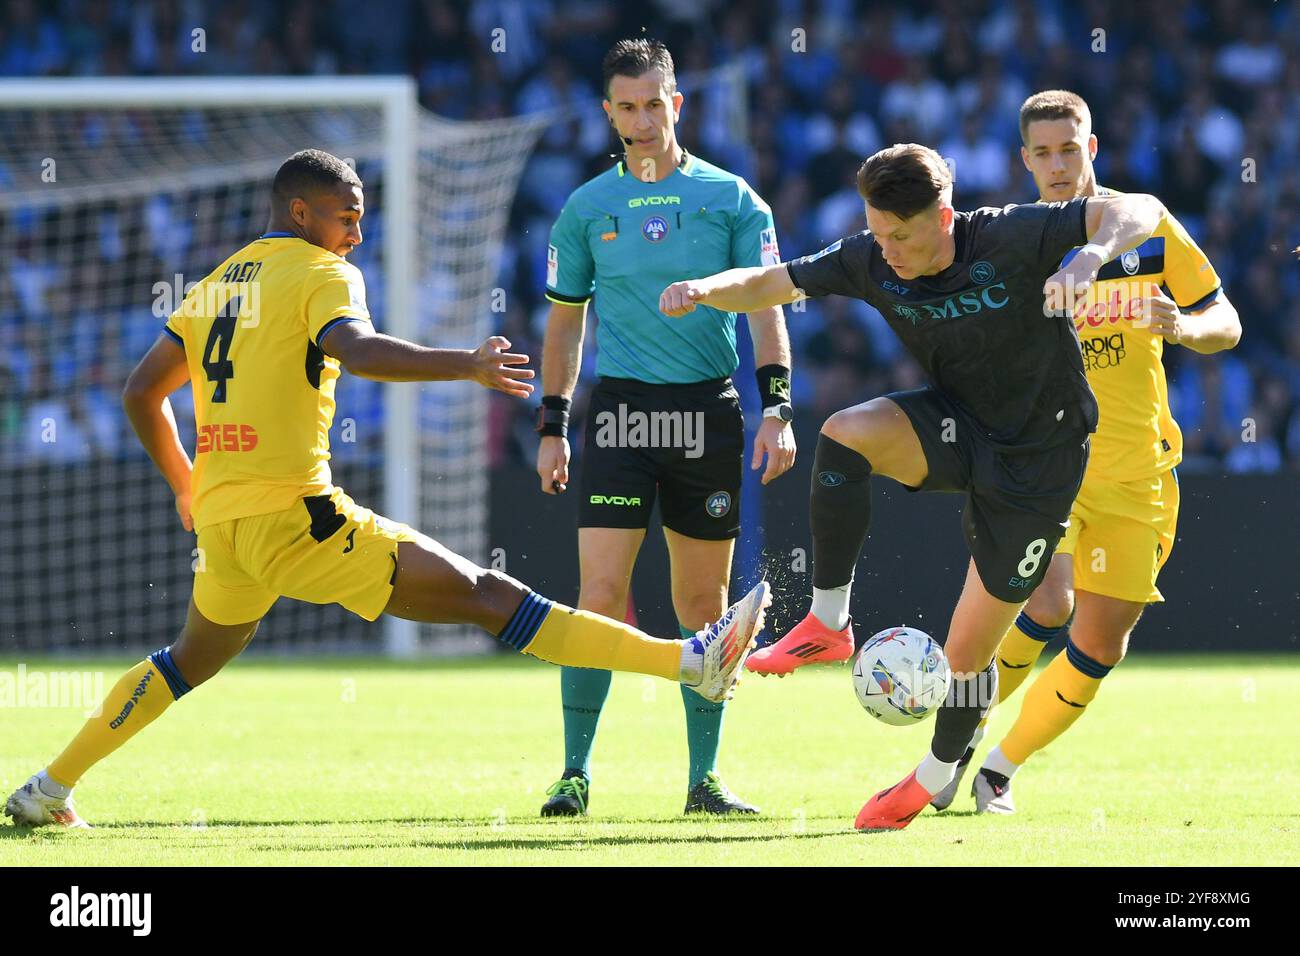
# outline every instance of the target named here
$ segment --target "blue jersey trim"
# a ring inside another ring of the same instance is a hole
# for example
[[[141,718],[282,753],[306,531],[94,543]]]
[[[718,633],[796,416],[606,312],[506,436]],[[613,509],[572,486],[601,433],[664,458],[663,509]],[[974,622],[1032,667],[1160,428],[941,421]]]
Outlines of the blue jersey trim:
[[[1211,292],[1187,306],[1179,305],[1180,312],[1188,313],[1193,313],[1198,312],[1206,308],[1214,302],[1219,296],[1222,286],[1215,287]]]
[[[183,338],[168,327],[164,326],[162,331],[167,335],[171,336],[182,349],[185,347]]]
[[[343,316],[331,320],[324,325],[317,336],[316,343],[317,347],[323,348],[322,344],[327,333],[338,324],[344,322],[362,322],[366,320],[360,318],[348,316]]]
[[[1162,256],[1165,251],[1165,239],[1161,236],[1152,236],[1130,251],[1137,252],[1140,257]],[[1061,260],[1061,269],[1069,264],[1076,255],[1081,247],[1075,247],[1067,252]],[[1122,253],[1109,260],[1104,265],[1114,262],[1121,258],[1126,253]]]

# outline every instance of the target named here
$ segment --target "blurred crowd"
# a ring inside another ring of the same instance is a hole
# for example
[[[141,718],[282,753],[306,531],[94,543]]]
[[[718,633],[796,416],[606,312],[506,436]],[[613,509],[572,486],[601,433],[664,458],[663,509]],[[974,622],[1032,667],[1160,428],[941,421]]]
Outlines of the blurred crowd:
[[[890,142],[926,142],[954,161],[958,208],[1034,200],[1033,183],[1018,157],[1017,107],[1034,90],[1064,86],[1089,100],[1099,141],[1098,181],[1119,190],[1154,192],[1178,216],[1212,260],[1242,318],[1244,336],[1237,350],[1206,358],[1176,347],[1165,352],[1175,413],[1184,428],[1188,468],[1271,471],[1300,464],[1300,268],[1294,255],[1300,236],[1300,2],[1122,2],[1118,0],[873,3],[862,0],[648,0],[633,5],[606,0],[373,0],[362,10],[338,0],[137,0],[8,0],[0,10],[0,76],[410,73],[428,110],[456,119],[488,119],[568,106],[573,117],[547,130],[529,161],[514,204],[499,274],[508,296],[503,331],[539,359],[544,322],[545,238],[570,190],[609,166],[615,146],[599,108],[601,56],[616,38],[646,33],[670,44],[686,97],[678,139],[693,153],[746,177],[773,207],[783,256],[793,259],[865,226],[853,174],[864,157]],[[880,316],[864,303],[831,298],[787,314],[795,347],[795,405],[818,419],[836,409],[921,380]],[[37,456],[43,449],[22,439],[57,391],[59,355],[17,375],[0,352],[0,446]],[[29,292],[43,267],[39,247],[0,263],[0,342],[11,341],[43,304]],[[88,381],[70,398],[87,433],[122,434],[113,381]],[[523,402],[495,404],[494,456],[530,460],[534,449]],[[731,64],[745,118],[742,136],[715,86],[695,96],[690,79]],[[147,348],[158,320],[140,312],[114,334],[122,351]],[[742,344],[742,391],[753,358]],[[595,364],[586,356],[584,386]]]

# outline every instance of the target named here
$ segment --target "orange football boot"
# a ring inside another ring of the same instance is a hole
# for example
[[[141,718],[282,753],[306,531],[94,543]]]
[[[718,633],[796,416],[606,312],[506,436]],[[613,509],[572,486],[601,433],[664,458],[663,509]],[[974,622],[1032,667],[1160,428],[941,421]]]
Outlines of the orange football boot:
[[[837,631],[829,628],[810,613],[803,620],[778,641],[751,654],[746,664],[748,670],[763,675],[773,674],[784,676],[804,665],[816,663],[836,663],[848,660],[854,653],[854,638],[851,618],[843,630]]]
[[[855,828],[863,831],[900,830],[906,827],[930,802],[934,796],[918,783],[914,770],[901,782],[872,796],[859,812],[855,821]]]

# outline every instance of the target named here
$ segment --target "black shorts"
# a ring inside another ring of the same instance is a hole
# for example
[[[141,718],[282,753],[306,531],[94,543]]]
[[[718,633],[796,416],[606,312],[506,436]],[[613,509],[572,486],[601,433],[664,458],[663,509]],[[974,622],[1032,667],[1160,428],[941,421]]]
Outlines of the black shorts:
[[[928,474],[921,486],[911,491],[964,492],[963,530],[980,579],[989,594],[1009,603],[1024,602],[1043,579],[1053,554],[1068,525],[1071,507],[1082,483],[1090,448],[1089,434],[1074,431],[1058,446],[1019,454],[994,447],[967,416],[963,415],[937,390],[928,387],[885,395],[903,409],[917,434],[928,462]]]
[[[657,492],[664,527],[695,539],[722,540],[738,537],[740,526],[740,490],[743,471],[744,424],[737,393],[729,378],[689,384],[657,385],[633,380],[602,377],[594,389],[587,415],[581,475],[579,527],[646,529]]]

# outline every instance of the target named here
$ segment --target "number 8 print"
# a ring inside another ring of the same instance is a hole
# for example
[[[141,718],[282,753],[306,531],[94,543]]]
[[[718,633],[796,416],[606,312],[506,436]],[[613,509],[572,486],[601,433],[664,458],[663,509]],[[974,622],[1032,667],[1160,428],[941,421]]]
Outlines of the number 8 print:
[[[1017,569],[1021,578],[1030,578],[1038,568],[1041,560],[1047,548],[1046,538],[1040,538],[1033,541],[1027,546],[1024,559],[1020,562]]]

